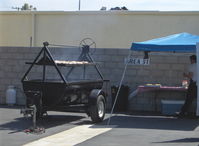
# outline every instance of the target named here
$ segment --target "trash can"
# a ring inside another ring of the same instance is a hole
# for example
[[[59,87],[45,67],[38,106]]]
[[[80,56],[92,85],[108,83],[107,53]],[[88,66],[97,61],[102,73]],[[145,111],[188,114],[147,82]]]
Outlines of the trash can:
[[[129,88],[128,86],[122,85],[119,92],[116,103],[114,108],[114,112],[123,112],[127,111],[128,107],[128,102]],[[119,87],[115,86],[113,86],[111,87],[112,103],[112,107],[113,105],[115,101],[115,100],[118,90]]]

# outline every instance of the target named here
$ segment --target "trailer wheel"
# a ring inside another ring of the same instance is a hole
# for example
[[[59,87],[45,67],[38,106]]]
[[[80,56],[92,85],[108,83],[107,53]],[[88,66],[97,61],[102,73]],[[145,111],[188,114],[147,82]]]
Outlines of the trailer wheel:
[[[90,111],[90,115],[93,122],[95,123],[103,121],[105,114],[105,107],[106,109],[105,103],[105,99],[103,95],[98,95],[96,105],[91,105]]]

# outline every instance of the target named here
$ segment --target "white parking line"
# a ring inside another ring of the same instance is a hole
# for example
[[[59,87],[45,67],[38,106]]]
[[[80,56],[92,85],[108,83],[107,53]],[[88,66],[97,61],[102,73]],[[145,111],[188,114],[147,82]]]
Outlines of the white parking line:
[[[112,128],[116,126],[108,126],[90,125],[81,125],[65,131],[61,132],[57,134],[52,135],[38,140],[24,145],[25,146],[73,146],[77,144],[81,143],[98,135],[108,131],[112,129]]]

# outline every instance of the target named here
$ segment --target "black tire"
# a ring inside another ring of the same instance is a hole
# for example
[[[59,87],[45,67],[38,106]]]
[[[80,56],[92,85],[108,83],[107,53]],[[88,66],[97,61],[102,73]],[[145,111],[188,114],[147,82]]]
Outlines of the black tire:
[[[98,95],[96,105],[92,105],[90,109],[90,115],[93,122],[96,123],[103,121],[105,114],[106,110],[105,99],[103,95]]]

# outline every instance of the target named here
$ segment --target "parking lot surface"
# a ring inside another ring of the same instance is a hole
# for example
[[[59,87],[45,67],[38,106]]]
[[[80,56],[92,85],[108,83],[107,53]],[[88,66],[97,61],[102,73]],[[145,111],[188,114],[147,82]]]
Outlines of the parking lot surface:
[[[106,114],[105,120],[98,124],[93,124],[90,119],[85,113],[77,113],[55,112],[49,112],[42,120],[38,121],[37,126],[45,129],[45,133],[26,133],[25,130],[29,129],[33,125],[31,118],[24,118],[20,113],[20,107],[11,107],[2,105],[0,108],[0,146],[19,146],[23,145],[28,146],[38,145],[47,146],[73,145],[82,146],[119,146],[123,145],[128,146],[193,146],[199,146],[199,119],[178,119],[175,117],[171,117],[158,115],[142,114],[132,114],[127,113],[113,114],[109,125],[106,124],[110,115]]]

